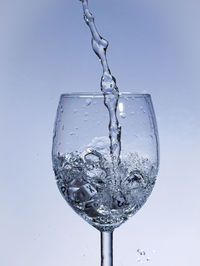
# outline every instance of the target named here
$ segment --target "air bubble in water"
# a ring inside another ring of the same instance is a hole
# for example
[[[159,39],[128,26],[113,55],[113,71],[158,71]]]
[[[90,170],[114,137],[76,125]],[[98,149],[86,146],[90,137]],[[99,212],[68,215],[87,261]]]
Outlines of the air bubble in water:
[[[92,151],[90,152],[85,155],[85,159],[87,162],[87,160],[95,162],[99,162],[102,156],[101,155],[101,154],[95,151]]]
[[[152,171],[153,164],[149,160],[136,154],[131,153],[121,157],[121,164],[116,173],[122,179],[121,187],[116,187],[115,182],[112,178],[113,171],[112,160],[105,154],[109,154],[109,148],[105,150],[105,147],[109,147],[109,141],[107,137],[95,137],[87,147],[89,147],[81,152],[75,152],[63,154],[58,153],[53,159],[54,169],[58,186],[62,194],[68,203],[85,219],[97,227],[105,223],[109,228],[111,224],[120,224],[130,217],[137,211],[138,205],[143,205],[152,189],[155,182],[156,170]],[[148,259],[146,252],[141,249],[137,249],[138,257],[141,261],[141,263],[147,263]],[[99,148],[98,150],[94,149],[93,146]],[[135,190],[136,185],[140,187]]]

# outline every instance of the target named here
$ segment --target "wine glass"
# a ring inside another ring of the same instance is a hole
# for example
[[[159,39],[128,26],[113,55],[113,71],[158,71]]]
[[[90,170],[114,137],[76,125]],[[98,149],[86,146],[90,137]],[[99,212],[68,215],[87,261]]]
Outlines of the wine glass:
[[[52,153],[53,167],[55,174],[58,187],[63,197],[72,208],[78,214],[90,224],[99,230],[101,234],[101,266],[109,266],[113,265],[113,231],[137,212],[143,205],[151,193],[155,183],[159,164],[159,156],[158,133],[154,111],[150,94],[144,94],[122,93],[119,96],[117,112],[118,121],[121,127],[121,147],[120,162],[117,169],[113,169],[112,159],[110,153],[110,142],[108,129],[109,119],[108,111],[104,104],[104,98],[103,94],[85,93],[61,94],[56,117],[54,132]]]

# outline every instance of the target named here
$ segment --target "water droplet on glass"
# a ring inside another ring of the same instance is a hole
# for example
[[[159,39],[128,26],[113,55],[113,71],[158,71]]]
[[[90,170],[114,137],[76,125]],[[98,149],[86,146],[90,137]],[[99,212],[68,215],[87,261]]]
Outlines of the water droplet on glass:
[[[90,114],[87,112],[85,112],[84,115],[87,116]]]
[[[87,99],[86,102],[86,106],[89,106],[92,102],[92,100],[91,99]]]
[[[120,113],[120,117],[124,119],[126,118],[126,113],[122,112],[124,113]]]
[[[68,134],[72,136],[76,134],[74,132],[70,132],[70,133]]]
[[[73,113],[77,113],[78,111],[79,110],[75,109],[74,108]]]
[[[150,262],[150,258],[149,257],[145,260],[148,262]]]
[[[137,252],[140,254],[138,255],[145,256],[146,252],[145,251],[141,249],[137,249]]]

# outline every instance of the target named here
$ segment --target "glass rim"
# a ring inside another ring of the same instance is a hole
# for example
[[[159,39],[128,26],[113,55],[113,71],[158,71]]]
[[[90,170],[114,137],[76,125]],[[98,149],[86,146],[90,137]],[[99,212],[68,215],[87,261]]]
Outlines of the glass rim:
[[[102,98],[104,97],[103,93],[93,92],[73,92],[71,93],[65,93],[61,94],[60,98],[86,98],[90,97],[95,98]],[[120,98],[121,96],[128,97],[128,96],[135,97],[150,97],[152,96],[148,93],[140,93],[124,92],[120,92],[119,94]]]

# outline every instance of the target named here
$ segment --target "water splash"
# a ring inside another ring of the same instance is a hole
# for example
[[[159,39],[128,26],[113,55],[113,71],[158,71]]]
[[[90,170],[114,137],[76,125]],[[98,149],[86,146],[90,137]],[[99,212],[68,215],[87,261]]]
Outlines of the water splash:
[[[116,169],[120,162],[121,142],[121,127],[118,121],[116,112],[118,103],[119,96],[119,92],[118,88],[116,84],[116,79],[112,75],[107,61],[106,52],[109,44],[107,40],[102,37],[99,33],[96,27],[93,14],[90,11],[88,5],[88,0],[79,0],[82,2],[84,17],[84,19],[90,30],[91,31],[92,39],[91,41],[93,50],[98,57],[102,65],[103,70],[103,74],[101,78],[101,82],[100,84],[102,92],[104,96],[104,103],[107,108],[109,112],[109,124],[108,129],[109,127],[110,149],[110,153],[112,158],[114,169]]]
[[[90,148],[84,149],[80,152],[76,151],[71,153],[59,154],[53,157],[53,165],[58,187],[59,187],[61,193],[65,199],[76,212],[96,228],[102,231],[110,231],[119,226],[133,215],[143,206],[150,194],[154,186],[157,170],[155,169],[156,165],[147,158],[145,158],[136,153],[121,154],[121,162],[117,170],[117,174],[122,178],[121,186],[117,187],[113,178],[112,160],[106,151],[105,153],[103,148],[99,150],[95,149],[91,146]],[[139,259],[143,260],[147,259],[145,251],[138,249]],[[95,142],[100,144],[101,139],[96,138]]]

